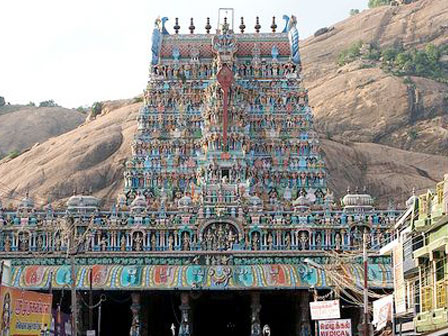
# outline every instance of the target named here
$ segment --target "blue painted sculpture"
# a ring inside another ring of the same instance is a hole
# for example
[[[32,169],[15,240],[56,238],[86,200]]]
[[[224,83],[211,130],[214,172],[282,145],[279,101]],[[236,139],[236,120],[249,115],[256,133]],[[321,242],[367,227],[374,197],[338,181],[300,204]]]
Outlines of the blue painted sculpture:
[[[299,42],[299,35],[298,30],[296,26],[297,25],[297,21],[296,16],[292,15],[288,22],[287,26],[288,36],[290,44],[291,55],[291,59],[293,63],[298,64],[300,63]]]
[[[152,53],[152,58],[151,63],[154,65],[158,64],[159,58],[160,47],[162,38],[161,33],[161,22],[160,18],[156,18],[155,24],[152,36],[152,45],[151,49]]]

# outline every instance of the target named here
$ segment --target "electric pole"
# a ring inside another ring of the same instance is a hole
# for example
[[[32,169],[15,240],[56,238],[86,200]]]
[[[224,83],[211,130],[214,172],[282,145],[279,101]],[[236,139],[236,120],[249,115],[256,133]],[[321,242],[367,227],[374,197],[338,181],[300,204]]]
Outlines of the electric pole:
[[[78,310],[77,303],[76,280],[75,257],[77,251],[77,247],[75,243],[75,232],[76,234],[75,228],[70,227],[71,232],[70,233],[70,243],[69,250],[70,254],[71,274],[71,310],[72,336],[78,336]],[[68,218],[67,220],[72,224],[72,221]]]
[[[368,265],[367,244],[367,234],[366,229],[363,234],[363,252],[364,274],[364,288],[363,292],[364,298],[364,319],[363,330],[364,336],[369,336],[369,328],[368,321],[369,323],[368,304]]]
[[[93,283],[92,285],[93,279],[93,269],[92,267],[89,271],[89,330],[92,330],[93,328],[93,295],[92,291]]]

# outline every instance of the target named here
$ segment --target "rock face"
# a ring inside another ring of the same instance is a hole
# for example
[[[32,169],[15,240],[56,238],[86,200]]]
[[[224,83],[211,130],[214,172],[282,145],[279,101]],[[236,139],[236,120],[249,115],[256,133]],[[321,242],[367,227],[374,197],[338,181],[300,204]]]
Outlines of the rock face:
[[[20,152],[30,147],[39,142],[43,142],[50,138],[67,132],[79,126],[85,120],[85,115],[77,111],[60,107],[35,107],[29,106],[7,105],[0,108],[0,153],[8,153],[12,151],[16,151]]]
[[[356,63],[340,68],[336,62],[339,52],[359,40],[366,42],[376,41],[382,46],[402,43],[408,46],[420,47],[429,42],[439,44],[448,42],[448,34],[441,27],[448,22],[448,5],[446,0],[423,0],[409,5],[397,7],[382,7],[366,11],[335,25],[333,29],[318,37],[312,37],[302,43],[302,51],[306,86],[310,91],[310,100],[315,109],[317,127],[322,139],[322,146],[330,177],[329,184],[339,198],[348,186],[366,186],[383,206],[390,201],[401,206],[414,187],[419,190],[431,187],[448,171],[448,132],[445,119],[447,108],[447,86],[429,79],[412,77],[413,85],[405,84],[403,78],[392,76],[377,68],[364,69]],[[78,128],[42,143],[12,160],[0,160],[0,198],[10,197],[9,202],[13,202],[28,190],[41,206],[49,199],[64,201],[75,189],[79,192],[91,190],[95,195],[103,199],[107,207],[122,189],[124,162],[131,154],[131,142],[137,126],[136,119],[141,104],[130,100],[105,102],[100,116]],[[3,199],[5,205],[8,199]]]
[[[410,78],[410,83],[405,84],[404,78],[391,75],[378,68],[365,68],[359,63],[349,64],[341,68],[337,64],[337,59],[340,52],[350,47],[354,42],[377,43],[381,49],[395,45],[403,45],[407,48],[421,48],[430,43],[437,45],[448,43],[448,34],[444,27],[448,21],[448,3],[444,0],[422,0],[411,4],[397,7],[386,6],[364,11],[335,25],[333,30],[321,36],[309,38],[302,43],[302,49],[305,86],[309,89],[310,103],[314,108],[317,130],[325,137],[338,141],[373,142],[413,151],[448,155],[448,120],[447,116],[448,104],[448,86],[430,79],[414,77]]]
[[[12,203],[28,190],[35,197],[37,204],[44,205],[47,199],[58,200],[66,199],[76,190],[80,192],[91,191],[106,202],[105,206],[109,206],[123,188],[124,161],[131,155],[131,143],[137,125],[136,120],[141,103],[134,103],[111,110],[103,116],[67,133],[51,139],[35,147],[12,160],[0,162],[0,180],[3,191],[7,187],[11,192],[7,195]],[[365,186],[384,204],[391,200],[401,202],[408,197],[413,187],[424,189],[442,178],[442,172],[448,168],[448,157],[442,156],[411,152],[373,143],[351,143],[343,144],[323,139],[322,144],[323,152],[330,174],[329,184],[339,198],[348,186]]]

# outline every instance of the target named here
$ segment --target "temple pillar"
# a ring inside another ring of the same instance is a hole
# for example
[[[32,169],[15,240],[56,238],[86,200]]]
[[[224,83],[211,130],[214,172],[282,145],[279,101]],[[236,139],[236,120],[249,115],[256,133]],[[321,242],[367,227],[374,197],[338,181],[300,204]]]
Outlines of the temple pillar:
[[[142,335],[141,330],[141,318],[140,314],[141,310],[140,299],[140,293],[138,292],[133,292],[132,294],[131,292],[132,303],[130,308],[132,313],[132,319],[130,331],[130,336],[140,336]]]
[[[181,304],[179,307],[181,311],[181,320],[179,328],[179,336],[188,336],[192,335],[192,320],[190,315],[191,308],[189,302],[189,294],[187,293],[181,293]]]
[[[261,334],[260,313],[261,308],[260,299],[260,293],[258,292],[252,292],[251,295],[251,336],[260,336]]]
[[[311,334],[310,316],[309,299],[310,296],[308,291],[302,290],[297,293],[296,305],[298,314],[297,313],[298,318],[296,321],[296,336],[310,336]]]

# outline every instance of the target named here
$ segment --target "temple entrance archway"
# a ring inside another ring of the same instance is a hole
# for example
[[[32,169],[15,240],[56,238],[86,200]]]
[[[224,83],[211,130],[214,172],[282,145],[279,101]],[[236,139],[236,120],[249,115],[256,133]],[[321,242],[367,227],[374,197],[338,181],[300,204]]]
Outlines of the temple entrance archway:
[[[249,293],[235,292],[201,292],[193,302],[193,332],[195,336],[207,336],[211,335],[216,336],[246,336],[250,335],[250,298]]]
[[[270,291],[268,292],[262,292],[260,298],[261,307],[260,314],[260,321],[261,327],[268,325],[271,331],[271,335],[291,336],[296,335],[295,330],[297,328],[298,318],[300,314],[297,308],[297,297],[293,291]]]

